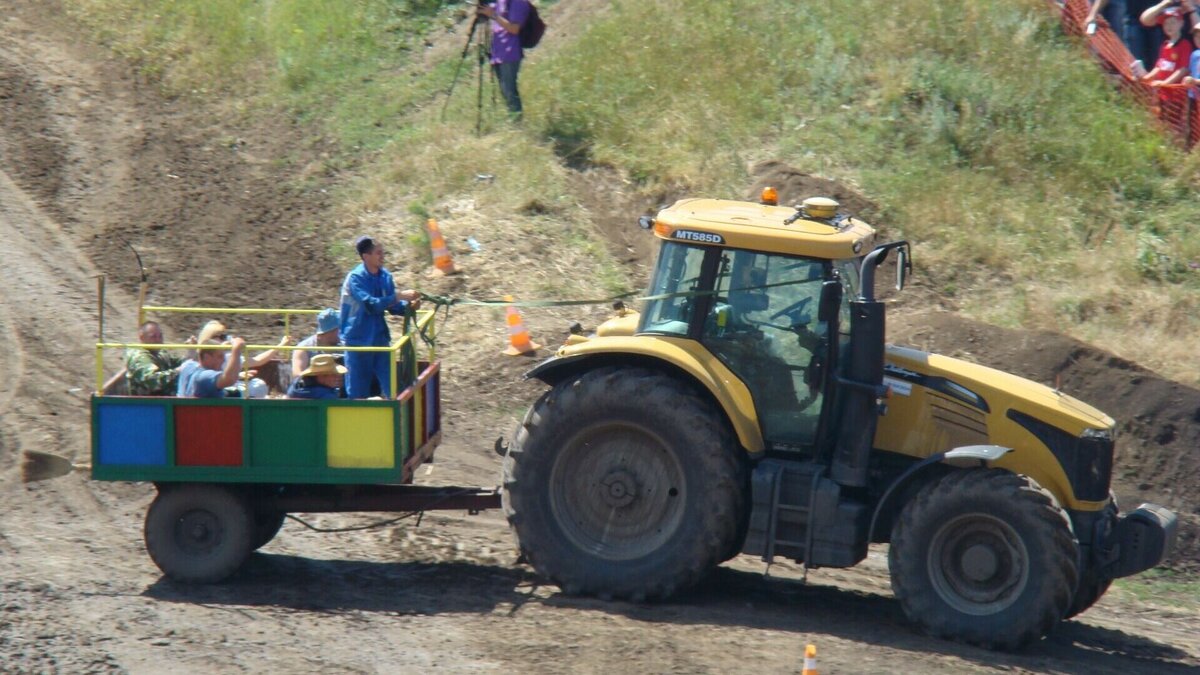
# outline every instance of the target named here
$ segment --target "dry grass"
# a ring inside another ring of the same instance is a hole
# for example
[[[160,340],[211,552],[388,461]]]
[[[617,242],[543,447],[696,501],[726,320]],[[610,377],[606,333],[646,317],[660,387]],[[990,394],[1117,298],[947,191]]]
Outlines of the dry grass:
[[[416,258],[425,248],[416,213],[430,213],[458,231],[451,205],[472,201],[477,220],[462,223],[484,246],[502,247],[523,272],[518,280],[490,280],[472,292],[511,286],[516,295],[595,295],[597,284],[612,292],[627,278],[604,251],[566,185],[563,157],[611,167],[647,191],[683,184],[704,195],[741,195],[751,160],[773,158],[857,187],[882,208],[888,232],[914,241],[918,272],[951,303],[978,318],[1008,326],[1055,329],[1090,341],[1189,383],[1200,384],[1200,367],[1191,366],[1185,339],[1200,328],[1193,297],[1200,288],[1200,241],[1190,232],[1200,213],[1193,187],[1200,179],[1200,159],[1170,146],[1146,113],[1115,93],[1080,45],[1062,36],[1044,0],[868,0],[797,4],[788,0],[694,3],[678,0],[547,3],[553,29],[521,75],[528,111],[524,128],[510,128],[487,100],[483,136],[475,136],[475,85],[469,68],[442,119],[440,98],[458,62],[466,9],[440,0],[370,0],[317,7],[299,0],[247,3],[230,0],[67,0],[72,12],[172,90],[263,96],[269,109],[289,108],[342,143],[346,157],[330,160],[363,175],[341,199],[344,223],[331,235],[331,250],[345,253],[345,239],[365,222],[381,225]],[[423,50],[424,35],[438,47]]]

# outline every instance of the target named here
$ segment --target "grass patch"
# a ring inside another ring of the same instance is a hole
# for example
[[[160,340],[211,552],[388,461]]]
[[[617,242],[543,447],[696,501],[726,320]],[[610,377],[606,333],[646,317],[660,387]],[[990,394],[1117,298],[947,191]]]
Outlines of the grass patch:
[[[1114,587],[1122,593],[1127,594],[1144,603],[1193,611],[1200,611],[1200,578],[1195,576],[1160,568],[1155,568],[1135,576],[1114,580]]]
[[[438,0],[357,0],[342,2],[199,0],[66,0],[70,12],[174,94],[233,97],[247,108],[283,109],[337,140],[344,156],[329,161],[363,176],[341,198],[348,219],[415,203],[436,217],[466,199],[483,215],[514,223],[514,253],[554,265],[553,251],[530,249],[531,240],[569,248],[590,263],[579,282],[615,290],[621,274],[590,235],[559,236],[587,223],[566,187],[565,167],[611,165],[647,193],[682,184],[698,194],[743,195],[752,161],[773,158],[858,187],[881,207],[888,232],[914,241],[919,275],[976,317],[1004,325],[1059,329],[1192,383],[1200,383],[1200,370],[1174,337],[1199,331],[1200,241],[1190,233],[1200,214],[1193,187],[1200,179],[1200,158],[1172,147],[1147,113],[1115,91],[1078,42],[1062,35],[1044,0],[861,0],[857,2],[618,0],[591,8],[541,7],[551,20],[547,38],[522,69],[525,126],[513,127],[487,99],[479,136],[471,62],[442,115],[444,93],[458,65],[469,6]]]

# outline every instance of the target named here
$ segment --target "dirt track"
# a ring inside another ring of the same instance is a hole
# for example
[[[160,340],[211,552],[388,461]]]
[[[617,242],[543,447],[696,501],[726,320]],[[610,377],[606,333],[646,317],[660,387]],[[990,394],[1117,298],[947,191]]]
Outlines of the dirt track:
[[[817,570],[801,585],[796,567],[779,564],[764,578],[761,562],[743,557],[724,567],[698,588],[664,604],[640,605],[566,597],[516,563],[510,535],[498,514],[429,516],[421,523],[343,534],[317,534],[291,522],[231,583],[201,588],[179,586],[160,577],[141,544],[141,519],[154,491],[151,486],[89,482],[79,475],[24,487],[17,478],[23,449],[51,450],[84,461],[88,452],[87,404],[96,320],[93,276],[100,268],[111,275],[105,319],[113,338],[130,332],[136,264],[115,233],[135,241],[155,266],[156,286],[165,297],[210,301],[318,305],[340,275],[331,268],[286,286],[298,261],[323,270],[322,246],[299,233],[299,224],[321,220],[322,194],[288,192],[265,158],[288,141],[289,130],[220,129],[205,112],[160,99],[104,53],[85,48],[40,0],[12,0],[0,32],[0,267],[7,272],[0,312],[0,504],[0,672],[473,672],[478,671],[799,672],[805,642],[816,643],[823,672],[956,672],[1173,673],[1200,669],[1196,613],[1152,607],[1115,594],[1024,654],[1000,655],[924,637],[905,621],[888,588],[885,549],[874,549],[866,564],[851,570]],[[517,379],[525,365],[449,348],[446,441],[426,482],[493,485],[499,467],[490,442],[512,419],[495,395],[528,401],[536,388]],[[1146,477],[1144,491],[1161,492],[1191,463],[1175,461]],[[323,526],[372,521],[370,516],[312,517]],[[1139,423],[1155,439],[1158,419],[1147,413],[1129,424],[1136,440]],[[442,337],[450,344],[470,326],[451,321]],[[293,256],[260,256],[286,238]],[[1184,426],[1165,443],[1184,442],[1195,423],[1173,420]],[[1163,493],[1195,509],[1194,496]],[[934,340],[918,326],[907,329],[918,339]],[[216,139],[249,138],[231,148]]]

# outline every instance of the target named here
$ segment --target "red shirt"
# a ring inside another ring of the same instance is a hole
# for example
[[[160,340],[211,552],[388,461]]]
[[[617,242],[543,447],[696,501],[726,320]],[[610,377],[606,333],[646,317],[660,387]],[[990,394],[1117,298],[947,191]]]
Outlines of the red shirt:
[[[1154,80],[1165,80],[1177,70],[1182,69],[1186,70],[1193,47],[1191,41],[1185,38],[1181,39],[1172,44],[1169,40],[1165,40],[1160,48],[1159,56],[1154,67],[1159,71]]]

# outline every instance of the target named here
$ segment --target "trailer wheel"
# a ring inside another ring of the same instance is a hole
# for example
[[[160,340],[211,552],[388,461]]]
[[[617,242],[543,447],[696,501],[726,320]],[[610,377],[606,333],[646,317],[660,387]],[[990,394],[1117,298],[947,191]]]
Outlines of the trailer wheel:
[[[254,533],[252,539],[252,550],[257,550],[271,541],[281,529],[286,519],[286,513],[275,511],[255,509],[254,516]]]
[[[998,469],[958,470],[924,487],[903,509],[892,532],[889,560],[892,587],[907,616],[934,635],[994,649],[1013,649],[1047,635],[1068,611],[1078,580],[1078,549],[1067,516],[1050,494],[1029,478]]]
[[[201,584],[221,581],[235,572],[251,552],[255,527],[253,514],[243,497],[227,487],[204,484],[183,484],[162,489],[149,508],[145,522],[144,534],[146,546],[151,557],[164,574],[176,581]]]
[[[746,511],[746,467],[722,415],[687,386],[668,377],[645,369],[608,367],[591,371],[559,384],[533,404],[504,461],[504,508],[525,556],[536,569],[567,592],[638,600],[664,597],[694,582],[741,546],[736,539]]]

